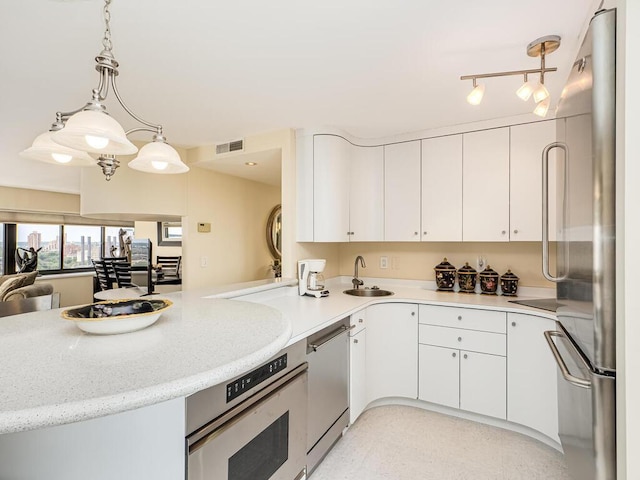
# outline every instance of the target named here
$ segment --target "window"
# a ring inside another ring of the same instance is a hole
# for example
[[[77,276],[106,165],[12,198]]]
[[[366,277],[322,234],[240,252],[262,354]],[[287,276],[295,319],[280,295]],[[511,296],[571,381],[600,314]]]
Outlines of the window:
[[[60,225],[38,224],[4,224],[0,223],[0,274],[13,272],[13,266],[17,272],[20,268],[20,263],[32,256],[34,251],[38,254],[37,270],[43,273],[59,273],[63,271],[80,271],[93,268],[91,260],[111,256],[111,247],[115,248],[113,253],[117,256],[121,254],[119,246],[119,232],[123,230],[125,239],[129,237],[133,238],[134,229],[130,227],[107,227],[84,225]],[[6,265],[8,260],[12,265]]]

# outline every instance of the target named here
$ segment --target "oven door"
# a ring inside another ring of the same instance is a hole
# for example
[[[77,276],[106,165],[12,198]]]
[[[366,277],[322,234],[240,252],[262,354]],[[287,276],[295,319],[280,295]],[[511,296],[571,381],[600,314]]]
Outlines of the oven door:
[[[187,479],[194,480],[216,479],[223,480],[294,480],[305,478],[306,452],[307,381],[306,364],[267,387],[255,396],[242,403],[188,438]]]

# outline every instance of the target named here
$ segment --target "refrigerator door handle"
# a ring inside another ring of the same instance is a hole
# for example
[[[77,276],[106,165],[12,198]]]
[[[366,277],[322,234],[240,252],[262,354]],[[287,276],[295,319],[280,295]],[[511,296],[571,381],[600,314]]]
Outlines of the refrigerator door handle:
[[[566,381],[575,386],[583,388],[590,389],[593,383],[588,379],[577,377],[571,374],[559,351],[552,338],[555,337],[566,338],[563,332],[556,331],[545,331],[544,335],[559,368]],[[589,367],[580,356],[580,358],[585,367],[589,369]]]
[[[565,269],[562,276],[554,276],[550,273],[549,262],[549,204],[548,200],[549,196],[549,183],[548,179],[549,163],[549,154],[552,149],[559,148],[563,150],[565,154],[564,165],[564,175],[562,219],[562,223],[563,229],[566,228],[567,213],[568,205],[568,171],[569,153],[567,145],[561,142],[553,142],[544,148],[542,154],[542,254],[542,269],[544,277],[548,280],[554,282],[558,282],[566,279],[568,272],[566,267],[568,264],[568,242],[563,241]]]

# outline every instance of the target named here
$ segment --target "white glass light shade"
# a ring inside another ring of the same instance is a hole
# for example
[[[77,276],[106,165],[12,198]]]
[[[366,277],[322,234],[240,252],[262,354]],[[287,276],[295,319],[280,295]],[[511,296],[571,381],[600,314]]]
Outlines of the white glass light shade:
[[[549,96],[543,100],[537,104],[533,112],[536,115],[540,117],[545,117],[547,114],[549,108],[550,102]]]
[[[183,163],[177,151],[172,147],[166,143],[161,141],[154,141],[143,146],[140,150],[137,157],[128,163],[129,167],[143,172],[163,174],[174,174],[183,173],[189,171],[189,167]]]
[[[483,84],[479,84],[467,95],[467,102],[472,105],[478,105],[481,103],[484,93],[485,88]]]
[[[38,136],[33,142],[32,146],[21,152],[20,155],[22,157],[59,165],[80,166],[90,166],[96,164],[95,160],[85,152],[66,147],[54,142],[51,137],[54,132],[48,131]]]
[[[84,110],[73,115],[67,120],[64,128],[54,133],[52,137],[53,141],[62,145],[75,149],[97,154],[114,155],[133,154],[138,151],[137,147],[128,140],[122,126],[114,119],[104,112],[89,110]]]
[[[539,103],[549,97],[549,93],[544,84],[539,84],[533,93],[534,102]]]
[[[532,95],[534,90],[534,86],[531,82],[527,81],[522,84],[522,85],[516,92],[517,96],[520,98],[524,101],[528,101],[531,96]]]

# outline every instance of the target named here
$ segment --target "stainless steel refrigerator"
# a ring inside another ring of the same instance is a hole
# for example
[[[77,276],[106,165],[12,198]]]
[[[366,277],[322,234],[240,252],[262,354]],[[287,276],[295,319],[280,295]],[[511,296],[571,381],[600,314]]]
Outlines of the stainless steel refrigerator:
[[[616,480],[616,423],[615,394],[616,381],[615,286],[615,81],[616,9],[599,11],[595,14],[560,100],[556,116],[558,120],[557,141],[543,150],[543,188],[545,192],[544,210],[543,269],[546,277],[556,282],[558,306],[556,331],[545,333],[558,367],[559,434],[567,463],[573,480]],[[550,187],[556,189],[557,218],[555,251],[556,277],[551,275],[549,265],[549,236],[547,195]],[[556,160],[549,160],[549,152],[556,149]]]

